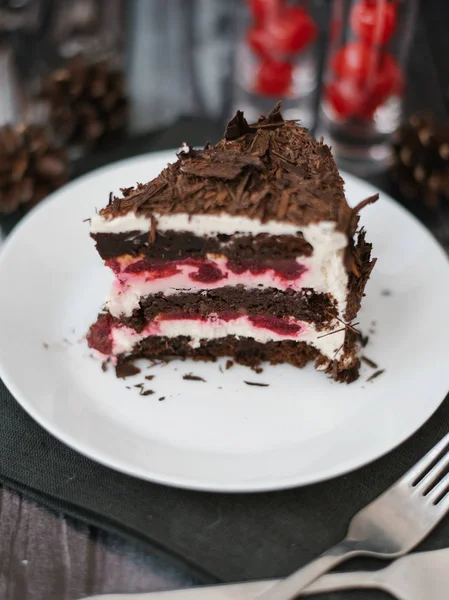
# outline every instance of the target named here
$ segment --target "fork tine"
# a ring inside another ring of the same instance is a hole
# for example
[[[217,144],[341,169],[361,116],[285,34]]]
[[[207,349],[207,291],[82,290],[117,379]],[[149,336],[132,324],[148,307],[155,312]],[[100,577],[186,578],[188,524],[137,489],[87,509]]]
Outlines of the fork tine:
[[[435,507],[438,511],[439,517],[440,519],[444,517],[447,513],[449,510],[449,495],[447,492],[446,494],[441,500]]]
[[[449,490],[449,473],[447,473],[427,495],[426,499],[432,503],[436,502],[439,498],[444,496]]]
[[[444,471],[449,464],[449,451],[441,457],[441,458],[424,477],[416,486],[416,489],[419,490],[422,494],[426,494],[427,491],[431,489],[433,485]]]
[[[438,457],[449,443],[449,432],[417,463],[402,477],[400,481],[406,482],[411,485],[425,472]]]

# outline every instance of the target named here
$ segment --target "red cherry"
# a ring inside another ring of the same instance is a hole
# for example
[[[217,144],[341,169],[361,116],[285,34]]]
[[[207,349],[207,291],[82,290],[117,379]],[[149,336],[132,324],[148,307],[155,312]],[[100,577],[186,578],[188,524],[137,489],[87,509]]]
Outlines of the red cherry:
[[[356,85],[353,81],[343,80],[338,80],[327,85],[325,89],[325,97],[338,118],[341,119],[347,119],[356,116],[361,110],[363,101],[363,97]]]
[[[269,34],[265,28],[255,26],[248,31],[247,38],[248,45],[255,54],[263,58],[268,58],[272,57],[273,53],[271,46],[271,42]]]
[[[348,43],[340,48],[340,49],[331,60],[331,68],[338,77],[347,79],[349,78],[358,82],[365,81],[369,75],[376,67],[380,59],[380,55],[377,49],[362,42],[354,41]]]
[[[315,40],[317,33],[317,28],[315,23],[309,14],[301,8],[297,7],[289,7],[282,11],[278,18],[265,24],[270,38],[273,51],[285,55],[292,54],[300,52]]]
[[[288,95],[291,87],[293,76],[293,66],[288,63],[270,60],[263,60],[256,74],[254,91],[262,95],[278,97]]]
[[[350,19],[350,24],[355,34],[359,36],[362,40],[379,45],[384,45],[388,42],[392,35],[396,26],[396,9],[392,2],[385,0],[361,0],[351,8]]]
[[[257,24],[261,24],[270,19],[276,18],[277,15],[280,11],[283,5],[283,0],[248,0],[248,1],[253,17]]]
[[[384,54],[380,63],[376,78],[371,87],[364,93],[365,101],[363,105],[363,110],[361,110],[359,116],[365,119],[372,119],[377,108],[383,104],[390,96],[402,96],[405,85],[404,78],[398,64],[392,56],[388,54]]]

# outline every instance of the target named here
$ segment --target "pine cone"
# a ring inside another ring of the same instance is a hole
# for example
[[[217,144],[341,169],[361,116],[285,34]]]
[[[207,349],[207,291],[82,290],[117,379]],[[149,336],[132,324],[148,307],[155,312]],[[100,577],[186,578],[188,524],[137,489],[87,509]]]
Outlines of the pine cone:
[[[26,125],[15,126],[7,125],[0,128],[0,213],[9,214],[15,212],[22,204],[28,208],[35,205],[52,191],[64,184],[68,176],[68,165],[66,152],[53,144],[52,136],[47,128],[35,125]]]
[[[117,70],[111,69],[105,61],[88,64],[81,56],[69,61],[66,66],[55,71],[42,82],[42,97],[49,103],[50,111],[50,121],[57,135],[62,139],[65,144],[79,144],[90,147],[125,129],[128,119],[128,101],[126,93],[124,72]]]
[[[428,206],[437,206],[442,199],[449,199],[449,127],[438,127],[431,114],[421,113],[411,117],[408,123],[400,127],[395,133],[393,142],[394,154],[394,163],[392,169],[392,174],[397,183],[402,194],[409,198],[421,197]]]

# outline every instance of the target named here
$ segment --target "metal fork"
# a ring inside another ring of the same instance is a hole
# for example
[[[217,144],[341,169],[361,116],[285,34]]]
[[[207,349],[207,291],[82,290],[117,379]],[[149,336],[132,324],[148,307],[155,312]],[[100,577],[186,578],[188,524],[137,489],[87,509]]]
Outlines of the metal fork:
[[[435,551],[411,554],[395,561],[385,568],[377,571],[361,571],[329,574],[322,576],[302,591],[300,596],[351,589],[381,589],[401,600],[447,600],[449,587],[449,548]],[[273,587],[278,580],[207,586],[177,590],[147,593],[147,594],[123,594],[89,597],[84,600],[253,600],[261,593]]]
[[[449,511],[449,474],[444,474],[449,465],[449,433],[439,443],[389,489],[354,516],[350,523],[346,537],[339,543],[308,564],[260,595],[257,600],[292,600],[307,586],[320,576],[346,560],[359,556],[368,556],[386,559],[392,559],[405,555],[424,539]]]

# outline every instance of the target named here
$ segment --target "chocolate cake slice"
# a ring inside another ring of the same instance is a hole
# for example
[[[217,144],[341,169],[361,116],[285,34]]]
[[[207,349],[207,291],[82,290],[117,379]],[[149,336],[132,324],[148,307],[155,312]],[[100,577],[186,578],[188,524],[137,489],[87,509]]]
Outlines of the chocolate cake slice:
[[[177,357],[210,360],[223,356],[253,367],[263,361],[304,366],[309,360],[338,381],[351,382],[358,377],[357,334],[351,324],[359,309],[366,281],[374,264],[363,230],[354,242],[360,208],[378,198],[369,198],[352,210],[346,202],[342,181],[328,147],[312,138],[306,130],[292,121],[283,121],[278,104],[270,114],[250,126],[239,111],[228,125],[223,141],[196,151],[184,143],[175,163],[169,165],[152,182],[122,190],[122,197],[111,197],[108,205],[91,219],[91,235],[102,258],[116,276],[105,308],[88,332],[88,346],[120,363],[135,357],[164,358]]]

